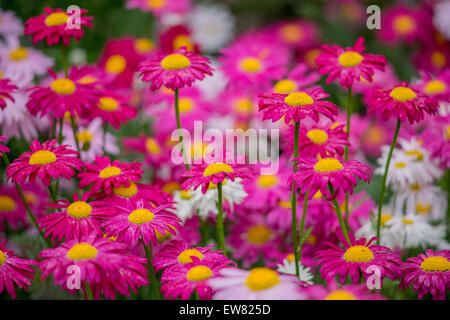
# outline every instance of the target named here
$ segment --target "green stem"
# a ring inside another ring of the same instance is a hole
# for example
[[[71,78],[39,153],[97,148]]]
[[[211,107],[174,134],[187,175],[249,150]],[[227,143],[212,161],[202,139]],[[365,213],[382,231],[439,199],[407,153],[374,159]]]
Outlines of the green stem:
[[[158,283],[152,263],[152,248],[150,243],[148,247],[144,244],[143,243],[147,259],[150,286],[152,287],[154,294],[157,300],[161,300],[161,296],[160,291],[158,285]]]
[[[187,152],[185,146],[182,132],[181,127],[180,115],[179,108],[179,88],[175,89],[175,111],[177,127],[179,134],[179,142],[181,143],[182,147],[183,156],[186,170],[190,169],[189,163],[187,160]]]
[[[61,51],[62,65],[66,79],[68,76],[68,66],[67,53],[67,49],[65,45],[63,44],[61,44]]]
[[[92,290],[90,286],[86,280],[85,283],[85,289],[86,291],[85,296],[86,300],[94,300]]]
[[[351,85],[348,89],[347,100],[347,122],[346,126],[347,132],[347,139],[349,142],[350,136],[351,121],[352,107],[352,87]],[[349,210],[349,195],[347,192],[345,195],[345,202],[344,206],[345,210],[345,224],[348,228]],[[345,161],[348,161],[349,155],[349,147],[350,146],[346,145],[344,151],[344,157]]]
[[[343,219],[339,204],[337,200],[337,198],[336,196],[333,200],[333,202],[338,219],[340,226],[344,235],[344,236],[351,247],[351,242],[349,238],[347,228]],[[331,184],[332,183],[329,183],[329,187],[332,195],[334,192],[334,190]]]
[[[298,249],[297,226],[296,208],[297,204],[297,193],[295,180],[292,186],[291,204],[292,212],[292,238],[294,249],[294,256],[296,272],[297,277],[301,276],[300,275],[299,268],[299,254]],[[294,130],[294,159],[298,158],[299,150],[299,136],[300,122],[296,122]],[[294,160],[294,165],[293,172],[295,173],[297,170],[296,166],[296,162]]]
[[[75,123],[75,119],[71,116],[70,118],[72,130],[73,132],[74,139],[76,146],[77,151],[79,152],[81,151],[80,149],[78,137],[77,132],[77,124]]]
[[[382,182],[380,196],[378,205],[377,226],[377,232],[376,234],[378,239],[376,244],[380,244],[381,218],[381,215],[382,207],[384,199],[384,195],[386,190],[386,182],[389,168],[390,162],[394,148],[395,148],[397,139],[398,136],[401,123],[400,119],[398,119],[394,135],[388,155],[384,174]]]
[[[63,120],[65,119],[61,118],[59,120],[59,131],[58,140],[58,144],[61,145],[63,140]]]
[[[196,289],[194,289],[194,300],[201,300],[198,293]]]
[[[302,247],[305,241],[304,236],[304,226],[306,214],[307,213],[308,199],[309,190],[305,193],[304,200],[303,211],[301,220],[300,225],[300,237],[299,254],[299,261],[301,264],[302,251]]]
[[[450,239],[450,169],[448,169],[446,170],[447,182],[447,216],[446,214],[447,222],[447,241],[449,241]]]
[[[217,236],[218,246],[219,250],[223,251],[225,256],[227,256],[224,233],[223,216],[223,205],[222,184],[220,181],[218,184],[217,182],[218,200],[217,206],[218,210],[218,213],[216,223]]]
[[[53,120],[53,124],[52,128],[51,137],[52,141],[54,139],[56,139],[56,134],[57,120],[55,117]]]
[[[199,217],[200,223],[201,241],[201,246],[205,246],[207,245],[208,237],[206,221],[203,218]]]

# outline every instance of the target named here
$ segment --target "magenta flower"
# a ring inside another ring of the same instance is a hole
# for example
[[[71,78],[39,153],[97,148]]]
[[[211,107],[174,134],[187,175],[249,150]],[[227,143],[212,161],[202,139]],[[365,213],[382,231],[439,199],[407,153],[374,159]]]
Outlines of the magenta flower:
[[[436,117],[435,121],[423,131],[421,135],[420,135],[424,142],[424,146],[431,151],[432,157],[439,159],[440,167],[446,168],[450,168],[450,115],[445,117]]]
[[[431,115],[435,115],[439,107],[436,101],[410,87],[407,82],[403,82],[399,85],[388,89],[383,89],[379,87],[373,89],[369,91],[365,99],[369,112],[380,114],[385,121],[391,118],[397,118],[401,121],[409,120],[410,123],[419,122],[424,119],[425,113]]]
[[[133,9],[139,9],[145,12],[150,12],[159,18],[164,15],[171,14],[182,14],[187,12],[190,10],[191,6],[190,0],[127,0],[125,6],[126,8]]]
[[[76,151],[68,149],[66,145],[60,146],[55,146],[57,140],[46,141],[41,145],[37,139],[34,139],[30,146],[31,151],[23,153],[20,157],[14,160],[7,168],[6,175],[7,179],[15,183],[24,183],[27,178],[31,184],[35,184],[38,177],[44,186],[48,187],[52,178],[63,178],[68,180],[75,175],[75,170],[81,170],[83,166],[83,161],[76,157],[79,153]]]
[[[167,204],[155,207],[150,204],[143,201],[136,202],[130,202],[127,207],[117,207],[118,212],[114,215],[105,218],[102,225],[109,237],[117,237],[117,241],[126,243],[131,247],[135,246],[141,239],[145,245],[153,244],[156,245],[158,241],[156,231],[163,235],[167,233],[174,233],[174,231],[179,230],[181,221],[176,215],[166,210],[173,209],[172,204]]]
[[[332,102],[321,100],[330,96],[329,94],[325,93],[323,89],[319,88],[314,88],[312,89],[306,89],[303,91],[295,91],[288,94],[284,94],[270,93],[259,95],[260,99],[259,104],[259,111],[262,111],[264,115],[263,120],[270,119],[275,122],[283,118],[285,123],[288,124],[292,121],[297,122],[307,117],[312,118],[315,122],[319,122],[319,113],[333,120],[337,114],[338,107]]]
[[[416,257],[408,258],[401,268],[402,278],[398,288],[405,289],[413,285],[413,289],[418,292],[418,299],[422,299],[426,294],[430,293],[433,299],[438,300],[446,300],[446,291],[450,289],[450,250],[435,250],[426,250],[425,254],[420,254]]]
[[[450,101],[450,70],[446,70],[434,76],[426,72],[420,72],[421,79],[412,86],[425,95],[427,95],[431,98],[435,99],[437,102],[441,101],[449,103]]]
[[[0,157],[2,156],[2,152],[9,152],[10,150],[7,146],[0,144]],[[8,137],[4,136],[0,136],[0,142],[7,141],[8,139]]]
[[[192,259],[194,261],[185,265],[177,265],[165,270],[161,278],[161,290],[166,298],[175,299],[180,298],[187,301],[195,290],[198,293],[200,300],[210,300],[212,297],[213,291],[208,283],[209,279],[219,275],[219,270],[229,266],[231,261],[213,261],[215,260],[202,261],[198,258],[194,256]]]
[[[88,117],[93,119],[97,117],[100,117],[104,123],[109,123],[116,129],[120,128],[121,123],[125,123],[129,120],[135,118],[138,112],[135,108],[131,107],[128,103],[129,98],[115,94],[112,92],[106,92],[100,96],[97,103],[93,109],[89,110],[89,114]]]
[[[48,7],[44,8],[45,13],[39,16],[30,18],[26,21],[25,34],[32,36],[33,45],[40,41],[46,39],[46,42],[49,46],[58,44],[62,40],[63,45],[68,46],[72,37],[79,41],[84,34],[84,27],[93,27],[93,22],[92,24],[93,17],[84,15],[89,11],[82,9],[79,12],[80,16],[79,20],[75,15],[79,13],[74,10],[72,12],[68,13],[59,8],[54,10]],[[74,24],[80,22],[80,27]]]
[[[29,100],[26,106],[31,114],[36,115],[40,114],[41,117],[51,112],[55,118],[63,118],[66,112],[69,112],[71,116],[75,118],[83,115],[89,110],[94,107],[97,101],[97,90],[94,83],[90,83],[83,81],[78,81],[86,75],[87,68],[79,69],[75,66],[69,70],[68,78],[57,76],[53,70],[49,70],[49,74],[54,79],[46,86],[36,86],[32,88]]]
[[[228,263],[232,263],[223,253],[222,251],[211,251],[210,249],[216,245],[214,244],[203,247],[198,247],[190,248],[185,241],[173,240],[163,247],[153,258],[152,262],[156,273],[161,269],[170,269],[174,267],[181,267],[194,262],[193,257],[197,258],[202,264],[211,262]]]
[[[118,160],[111,161],[109,157],[96,156],[94,163],[85,163],[86,169],[77,175],[80,179],[80,188],[83,189],[92,183],[91,190],[92,194],[103,190],[107,194],[113,193],[112,192],[113,187],[119,188],[124,186],[129,187],[131,182],[136,182],[140,180],[141,176],[144,172],[141,168],[141,164],[137,162],[129,163],[122,163]]]
[[[317,72],[313,71],[304,63],[299,63],[296,67],[292,69],[286,77],[282,78],[275,83],[273,87],[273,92],[281,94],[288,94],[295,91],[300,91],[301,89],[315,87],[313,84],[319,80],[320,76]]]
[[[391,249],[387,247],[371,244],[378,238],[374,237],[367,242],[365,238],[355,240],[354,234],[349,233],[350,244],[345,239],[340,228],[337,228],[336,233],[338,240],[344,247],[344,249],[330,242],[324,242],[330,249],[321,250],[316,253],[316,257],[318,257],[318,264],[321,265],[320,272],[322,276],[327,282],[333,279],[337,275],[339,275],[340,283],[343,284],[348,275],[354,284],[359,283],[361,273],[366,280],[374,272],[367,269],[370,267],[377,267],[380,272],[380,282],[386,277],[392,280],[399,278],[400,274],[401,259],[393,253]]]
[[[9,184],[5,184],[0,187],[0,232],[7,226],[13,230],[18,231],[25,226],[26,216],[26,210],[24,205],[15,186]]]
[[[159,89],[162,85],[173,90],[185,87],[186,86],[191,86],[194,81],[204,79],[206,75],[212,75],[213,70],[210,66],[210,62],[207,58],[194,54],[193,52],[187,51],[185,47],[180,48],[182,49],[175,50],[172,54],[166,55],[159,54],[146,60],[140,64],[137,70],[142,77],[142,81],[146,82],[150,82],[150,86],[152,90]]]
[[[45,230],[45,239],[50,235],[52,241],[56,238],[61,242],[64,237],[66,241],[74,239],[79,239],[84,236],[93,235],[101,236],[104,233],[100,227],[100,218],[114,214],[116,210],[114,207],[110,207],[107,203],[100,201],[87,202],[90,192],[85,192],[80,200],[78,194],[73,194],[73,202],[65,200],[60,200],[59,203],[52,204],[48,204],[49,207],[64,209],[44,216],[36,221],[41,230]]]
[[[348,284],[341,287],[339,284],[334,281],[330,281],[327,286],[319,285],[314,285],[306,287],[304,291],[308,296],[309,299],[314,300],[386,300],[386,298],[380,294],[376,293],[372,293],[368,291],[367,285],[361,284]]]
[[[66,271],[71,266],[75,266],[80,268],[80,284],[84,292],[86,292],[86,281],[91,288],[94,298],[99,299],[102,295],[108,299],[113,299],[117,296],[115,291],[122,295],[130,296],[130,288],[136,295],[138,287],[148,285],[146,263],[146,259],[128,253],[128,247],[124,244],[91,235],[92,236],[86,236],[79,240],[75,239],[64,243],[60,246],[56,248],[43,250],[40,254],[41,261],[39,267],[42,272],[42,280],[46,279],[52,273],[56,284],[71,292],[75,289],[68,289],[69,277],[72,275]]]
[[[340,192],[353,194],[353,189],[357,183],[357,178],[361,179],[366,182],[370,182],[371,177],[373,177],[371,168],[367,165],[355,160],[344,162],[336,158],[329,157],[325,158],[317,159],[311,156],[301,156],[293,160],[298,170],[289,177],[288,183],[291,185],[295,182],[300,189],[300,193],[305,194],[309,189],[308,199],[312,199],[317,192],[319,191],[329,199],[335,199]],[[333,194],[329,189],[330,183],[334,190]]]
[[[355,47],[344,48],[337,46],[332,46],[322,45],[323,51],[315,61],[319,68],[318,72],[322,75],[328,74],[326,81],[327,84],[338,78],[342,87],[351,87],[354,81],[361,81],[361,79],[371,82],[374,74],[374,70],[384,71],[386,64],[386,58],[380,55],[364,54],[363,53],[365,49],[364,44],[364,37],[359,37],[354,46]]]
[[[38,262],[33,260],[27,260],[16,257],[13,251],[9,250],[5,248],[5,240],[0,242],[0,292],[1,294],[5,288],[8,294],[14,299],[16,298],[16,293],[14,285],[15,284],[21,289],[27,290],[30,285],[33,278],[34,269],[30,266],[39,264]]]
[[[0,110],[2,110],[6,108],[6,99],[7,99],[13,102],[15,101],[13,97],[11,95],[14,91],[18,89],[18,87],[12,83],[9,79],[0,79]]]

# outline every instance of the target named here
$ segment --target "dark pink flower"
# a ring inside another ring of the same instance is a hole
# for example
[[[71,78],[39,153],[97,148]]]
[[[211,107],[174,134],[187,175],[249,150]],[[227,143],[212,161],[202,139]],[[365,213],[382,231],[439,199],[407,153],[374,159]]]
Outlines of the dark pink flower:
[[[7,99],[13,102],[15,101],[13,97],[12,98],[11,93],[15,91],[18,87],[12,83],[9,79],[0,79],[0,110],[2,110],[6,108],[6,102],[5,100]]]
[[[314,300],[386,300],[386,298],[380,294],[376,293],[372,293],[368,291],[367,285],[361,284],[349,284],[341,286],[334,281],[330,281],[326,286],[320,285],[319,284],[306,287],[304,291],[307,294],[309,299]]]

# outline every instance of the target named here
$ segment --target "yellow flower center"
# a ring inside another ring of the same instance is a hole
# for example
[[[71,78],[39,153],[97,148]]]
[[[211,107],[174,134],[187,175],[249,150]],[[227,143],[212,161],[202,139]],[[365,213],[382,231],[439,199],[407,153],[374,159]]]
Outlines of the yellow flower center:
[[[276,83],[274,87],[274,91],[277,93],[282,94],[287,94],[297,89],[297,84],[293,81],[288,79],[284,79],[277,82]]]
[[[15,201],[12,197],[4,195],[0,195],[0,212],[11,212],[17,209],[17,205]]]
[[[344,290],[337,290],[328,294],[324,299],[325,300],[357,300],[357,299],[351,292]]]
[[[290,201],[284,201],[280,200],[278,204],[281,208],[290,209],[292,208],[292,205]]]
[[[281,282],[277,273],[277,272],[271,269],[263,267],[259,267],[257,268],[253,268],[248,275],[246,280],[246,284],[248,288],[254,291],[258,291],[267,289],[272,287]]]
[[[27,49],[23,47],[20,47],[16,49],[10,52],[10,58],[15,61],[19,61],[27,58],[28,54]]]
[[[416,97],[416,93],[411,89],[406,87],[396,87],[390,92],[390,96],[394,99],[398,101],[408,101],[415,98]]]
[[[307,132],[307,136],[313,143],[321,145],[325,143],[328,139],[328,135],[325,131],[318,129],[312,129]]]
[[[400,168],[404,168],[406,167],[406,163],[402,162],[396,162],[394,166],[397,168],[402,169]]]
[[[424,90],[426,93],[431,95],[441,93],[445,91],[446,90],[446,86],[444,82],[439,80],[437,80],[436,79],[428,82],[424,88]]]
[[[62,95],[70,95],[74,93],[76,89],[76,85],[75,84],[72,80],[68,79],[55,79],[51,84],[51,89],[55,92]]]
[[[6,261],[6,256],[3,251],[0,250],[0,266],[2,266]]]
[[[439,68],[441,68],[445,67],[447,62],[446,60],[446,56],[442,52],[438,51],[434,51],[431,55],[430,58],[433,65]]]
[[[193,100],[190,98],[181,98],[179,101],[179,110],[181,114],[188,113],[193,110],[195,105]]]
[[[446,140],[450,140],[450,125],[446,127],[445,136]]]
[[[94,137],[93,134],[88,131],[88,130],[85,129],[81,132],[77,133],[77,135],[78,141],[84,144],[90,142],[91,142]]]
[[[166,0],[148,0],[147,3],[148,7],[152,9],[158,9],[164,7],[166,3]]]
[[[414,156],[416,161],[422,161],[423,159],[423,153],[422,153],[419,151],[415,149],[413,150],[405,151],[405,154],[409,156]]]
[[[230,165],[223,163],[214,163],[209,165],[204,169],[203,176],[205,177],[209,176],[223,172],[228,173],[233,173],[234,171]]]
[[[317,63],[316,65],[315,60],[322,52],[322,50],[320,49],[311,49],[305,53],[304,58],[306,62],[310,67],[315,68],[317,67]]]
[[[81,260],[93,259],[93,258],[97,257],[98,252],[96,248],[93,246],[87,243],[80,243],[75,245],[67,252],[66,256],[71,259],[76,261]]]
[[[67,213],[71,216],[78,219],[85,218],[90,216],[92,211],[92,207],[87,203],[83,201],[77,201],[71,204],[70,204],[68,208],[67,209]]]
[[[393,23],[393,27],[395,31],[399,34],[404,35],[409,33],[415,30],[416,28],[416,22],[411,16],[407,15],[399,15],[394,19]]]
[[[211,277],[213,274],[212,270],[206,266],[201,265],[193,267],[189,270],[186,276],[186,278],[190,281],[200,281],[205,280]]]
[[[166,232],[163,234],[160,232],[156,230],[155,230],[157,241],[160,243],[165,241],[166,240],[170,239],[174,234],[167,231],[163,231]],[[174,232],[176,233],[175,229]]]
[[[167,183],[163,186],[163,192],[171,194],[175,191],[178,190],[180,190],[180,184],[176,182],[172,181]]]
[[[388,214],[382,214],[381,216],[380,223],[383,227],[384,226],[386,222],[390,221],[392,218],[392,216]]]
[[[195,249],[189,249],[185,250],[178,255],[178,261],[183,264],[192,263],[193,261],[191,257],[193,256],[197,257],[201,260],[204,257],[202,253]]]
[[[257,184],[262,188],[270,188],[278,183],[278,179],[276,175],[260,175],[257,180]]]
[[[99,102],[98,107],[103,110],[106,111],[114,111],[118,109],[119,105],[118,101],[115,99],[111,97],[101,97],[99,100]]]
[[[78,83],[83,84],[89,84],[94,83],[98,81],[98,78],[92,75],[86,75],[84,76],[78,80],[77,81]]]
[[[287,255],[285,259],[289,262],[291,262],[295,261],[295,254],[293,253],[291,253]]]
[[[373,253],[371,251],[368,247],[359,245],[358,245],[348,248],[344,255],[344,259],[349,262],[366,262],[371,261],[374,257]]]
[[[410,187],[411,190],[414,191],[419,191],[421,190],[421,186],[418,184],[412,184]]]
[[[189,36],[187,35],[179,35],[174,39],[173,44],[173,49],[176,50],[181,48],[182,47],[186,47],[186,50],[191,51],[194,49],[194,46]]]
[[[289,43],[296,43],[303,39],[304,35],[303,31],[301,27],[295,24],[287,24],[280,29],[280,33],[283,40]]]
[[[427,271],[434,272],[432,271],[446,272],[450,270],[450,264],[449,260],[444,257],[440,256],[431,256],[433,257],[428,257],[424,259],[420,266],[422,270]]]
[[[256,73],[260,71],[261,71],[262,67],[261,61],[259,59],[252,57],[248,57],[243,59],[240,61],[240,68],[244,71],[248,72],[249,73]]]
[[[27,203],[32,204],[36,203],[37,202],[37,198],[35,194],[32,192],[28,191],[24,191],[24,195],[27,202]]]
[[[157,155],[161,153],[161,149],[158,142],[153,138],[147,138],[145,144],[146,150],[151,154]]]
[[[134,45],[138,53],[143,54],[148,52],[154,49],[154,42],[147,38],[140,38],[136,40],[135,39]]]
[[[414,221],[410,219],[407,219],[403,218],[402,220],[401,218],[401,222],[404,224],[408,224],[410,225],[414,224]]]
[[[235,101],[234,100],[233,107],[234,111],[235,111],[241,114],[247,115],[251,113],[253,109],[253,105],[252,101],[248,98],[240,98]]]
[[[338,60],[340,64],[344,67],[353,67],[358,65],[362,62],[363,58],[363,56],[357,52],[351,51],[347,51],[339,55]]]
[[[54,12],[47,16],[45,20],[45,24],[49,27],[53,26],[57,26],[65,24],[69,18],[67,14],[63,12]]]
[[[266,243],[269,239],[271,235],[271,230],[267,227],[263,225],[255,225],[251,227],[250,227],[248,231],[247,232],[247,237],[248,241],[254,244],[261,244]]]
[[[40,150],[35,152],[34,152],[31,156],[29,160],[29,164],[33,165],[37,164],[42,165],[53,163],[56,161],[56,156],[53,152],[46,150]]]
[[[343,166],[339,160],[335,158],[325,158],[318,160],[314,167],[315,171],[320,172],[334,172],[343,169]]]
[[[122,186],[118,187],[113,187],[113,194],[125,198],[129,198],[135,196],[138,191],[137,185],[133,182],[130,181],[130,185],[128,187]]]
[[[429,213],[431,208],[431,204],[423,204],[419,202],[418,202],[416,206],[416,211],[419,215],[420,214],[424,215]]]
[[[185,56],[181,54],[173,54],[166,56],[161,62],[161,67],[166,70],[174,70],[183,69],[189,67],[191,64],[190,60]]]
[[[129,215],[128,218],[129,222],[133,223],[137,225],[138,225],[150,222],[154,219],[154,214],[150,211],[148,209],[142,208],[141,209],[137,209],[132,211]]]
[[[117,54],[115,55],[110,56],[105,65],[105,69],[108,74],[111,74],[116,75],[122,73],[125,69],[127,65],[127,61],[126,60],[123,56]]]
[[[310,105],[314,103],[314,101],[307,93],[303,92],[293,92],[289,94],[289,95],[285,97],[284,102],[289,105],[292,106],[299,106]]]
[[[108,178],[119,175],[122,173],[121,169],[115,166],[110,166],[101,170],[99,176],[102,178]]]
[[[182,190],[181,189],[180,194],[181,199],[188,200],[192,199],[193,195],[190,194],[190,190],[184,191],[186,190]]]

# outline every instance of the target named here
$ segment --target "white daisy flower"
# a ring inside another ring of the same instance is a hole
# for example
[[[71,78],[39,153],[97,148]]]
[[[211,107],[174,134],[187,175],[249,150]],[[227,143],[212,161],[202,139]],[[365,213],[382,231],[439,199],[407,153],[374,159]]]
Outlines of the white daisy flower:
[[[433,23],[436,29],[448,40],[450,40],[450,19],[447,18],[450,16],[450,1],[441,1],[437,3],[436,3],[433,9]]]
[[[387,227],[388,227],[395,245],[408,249],[421,247],[426,249],[430,246],[435,246],[443,240],[445,236],[445,226],[438,226],[436,227],[429,224],[424,218],[417,215],[409,214],[403,217],[394,217],[385,223]]]
[[[202,190],[198,189],[194,191],[192,187],[191,189],[187,190],[188,191],[180,190],[174,191],[173,196],[174,202],[175,202],[174,206],[174,210],[171,211],[184,221],[190,218],[195,214],[197,206],[198,201],[201,196],[201,191]]]
[[[47,73],[47,69],[53,66],[53,59],[46,56],[39,51],[31,47],[25,47],[21,46],[18,38],[9,38],[6,43],[0,43],[0,68],[3,73],[3,77],[11,79],[18,87],[24,87],[30,84],[33,80],[35,76],[43,75]]]
[[[13,11],[4,11],[0,9],[0,34],[6,37],[17,36],[23,35],[24,27],[21,20],[21,19],[17,17]]]
[[[109,133],[106,134],[104,139],[103,134],[102,119],[96,118],[91,121],[87,127],[78,126],[77,136],[80,146],[81,160],[88,162],[95,160],[95,155],[103,154],[103,141],[105,141],[105,151],[110,154],[119,154],[119,149],[116,141],[116,137]],[[63,144],[70,145],[72,149],[77,150],[72,128],[68,123],[63,128],[63,133],[64,137]]]
[[[218,4],[214,5],[199,5],[194,8],[188,16],[187,21],[188,25],[192,31],[192,39],[201,46],[202,50],[209,52],[214,52],[226,45],[230,41],[233,36],[235,23],[235,20],[233,16],[226,6]]]
[[[389,226],[386,225],[387,222],[391,220],[394,216],[391,206],[383,206],[382,209],[381,219],[380,236],[381,239],[380,244],[388,247],[393,248],[396,242],[396,238],[391,237],[393,236],[389,229]],[[362,223],[362,225],[355,233],[356,238],[365,238],[369,239],[376,236],[377,221],[377,217],[373,217]]]
[[[277,271],[281,273],[288,274],[296,275],[296,271],[295,262],[293,261],[289,261],[285,258],[281,264],[277,264]],[[311,285],[313,284],[313,276],[309,267],[306,267],[301,264],[299,264],[299,279]]]

